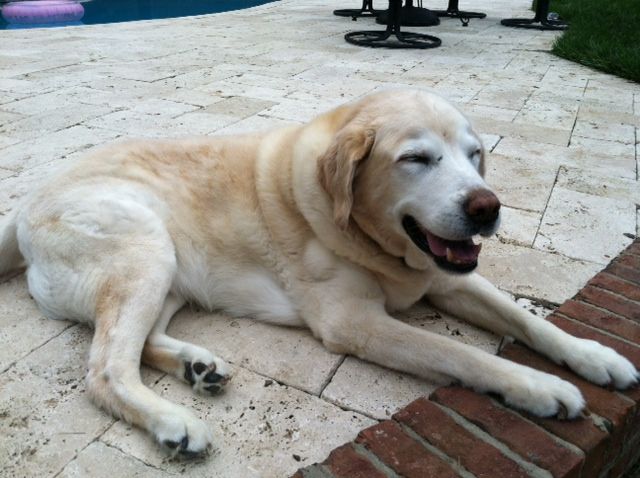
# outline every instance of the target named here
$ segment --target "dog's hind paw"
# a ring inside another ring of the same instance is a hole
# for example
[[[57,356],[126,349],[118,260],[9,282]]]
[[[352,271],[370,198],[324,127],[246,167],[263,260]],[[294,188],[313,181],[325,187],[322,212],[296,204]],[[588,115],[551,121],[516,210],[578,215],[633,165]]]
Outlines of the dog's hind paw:
[[[229,367],[222,359],[212,356],[206,359],[202,358],[184,361],[184,379],[191,384],[194,391],[204,395],[214,395],[222,391],[231,378]]]
[[[178,413],[161,414],[161,419],[152,430],[158,442],[162,445],[175,457],[185,458],[190,459],[205,456],[209,452],[212,442],[212,438],[211,433],[205,423],[183,410]]]

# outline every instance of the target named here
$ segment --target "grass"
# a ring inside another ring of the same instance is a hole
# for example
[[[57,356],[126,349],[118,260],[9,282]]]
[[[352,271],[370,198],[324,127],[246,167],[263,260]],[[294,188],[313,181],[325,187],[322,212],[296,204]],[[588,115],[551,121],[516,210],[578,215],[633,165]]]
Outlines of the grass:
[[[640,82],[640,0],[551,0],[550,11],[559,13],[561,18],[569,22],[571,27],[553,44],[553,53],[559,56],[614,75]]]

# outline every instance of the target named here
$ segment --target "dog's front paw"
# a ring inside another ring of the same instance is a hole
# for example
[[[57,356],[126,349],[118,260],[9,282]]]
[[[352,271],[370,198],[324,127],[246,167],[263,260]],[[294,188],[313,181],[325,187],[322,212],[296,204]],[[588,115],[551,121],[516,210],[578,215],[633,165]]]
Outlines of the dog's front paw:
[[[158,442],[169,450],[172,455],[187,458],[194,458],[207,454],[212,444],[212,438],[211,433],[205,423],[195,417],[185,410],[178,409],[168,413],[164,413],[160,416],[159,421],[151,430]]]
[[[577,373],[592,382],[602,386],[611,385],[619,389],[625,389],[637,384],[640,377],[634,365],[625,358],[612,349],[592,340],[576,339],[577,343],[572,344],[567,349],[567,354],[564,360],[569,367]]]
[[[191,384],[194,391],[206,395],[214,395],[222,391],[231,378],[229,366],[221,359],[210,354],[206,357],[194,357],[190,360],[184,362],[184,379]]]
[[[515,384],[502,394],[505,401],[516,408],[523,409],[537,416],[546,417],[556,416],[561,419],[571,419],[579,416],[585,406],[585,402],[580,391],[574,385],[555,376],[542,372],[530,370],[527,374],[520,377],[519,383]]]

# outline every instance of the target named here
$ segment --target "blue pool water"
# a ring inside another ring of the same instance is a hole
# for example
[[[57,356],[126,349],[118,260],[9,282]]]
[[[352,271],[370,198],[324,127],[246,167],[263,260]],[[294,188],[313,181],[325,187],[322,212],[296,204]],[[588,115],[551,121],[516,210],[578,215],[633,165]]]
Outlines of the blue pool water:
[[[0,29],[55,27],[72,25],[112,23],[139,20],[161,19],[208,14],[247,8],[268,3],[275,0],[46,0],[14,1],[0,0],[1,15],[0,22]]]

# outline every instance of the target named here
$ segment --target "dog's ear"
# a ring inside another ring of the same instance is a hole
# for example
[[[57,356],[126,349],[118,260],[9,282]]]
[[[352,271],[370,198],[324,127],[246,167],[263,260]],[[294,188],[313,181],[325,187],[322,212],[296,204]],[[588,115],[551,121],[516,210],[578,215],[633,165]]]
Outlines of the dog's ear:
[[[343,230],[348,226],[353,200],[353,183],[358,166],[370,153],[375,137],[375,132],[360,125],[351,122],[339,131],[331,144],[324,154],[318,159],[318,174],[320,183],[332,199],[334,219],[335,223]]]

